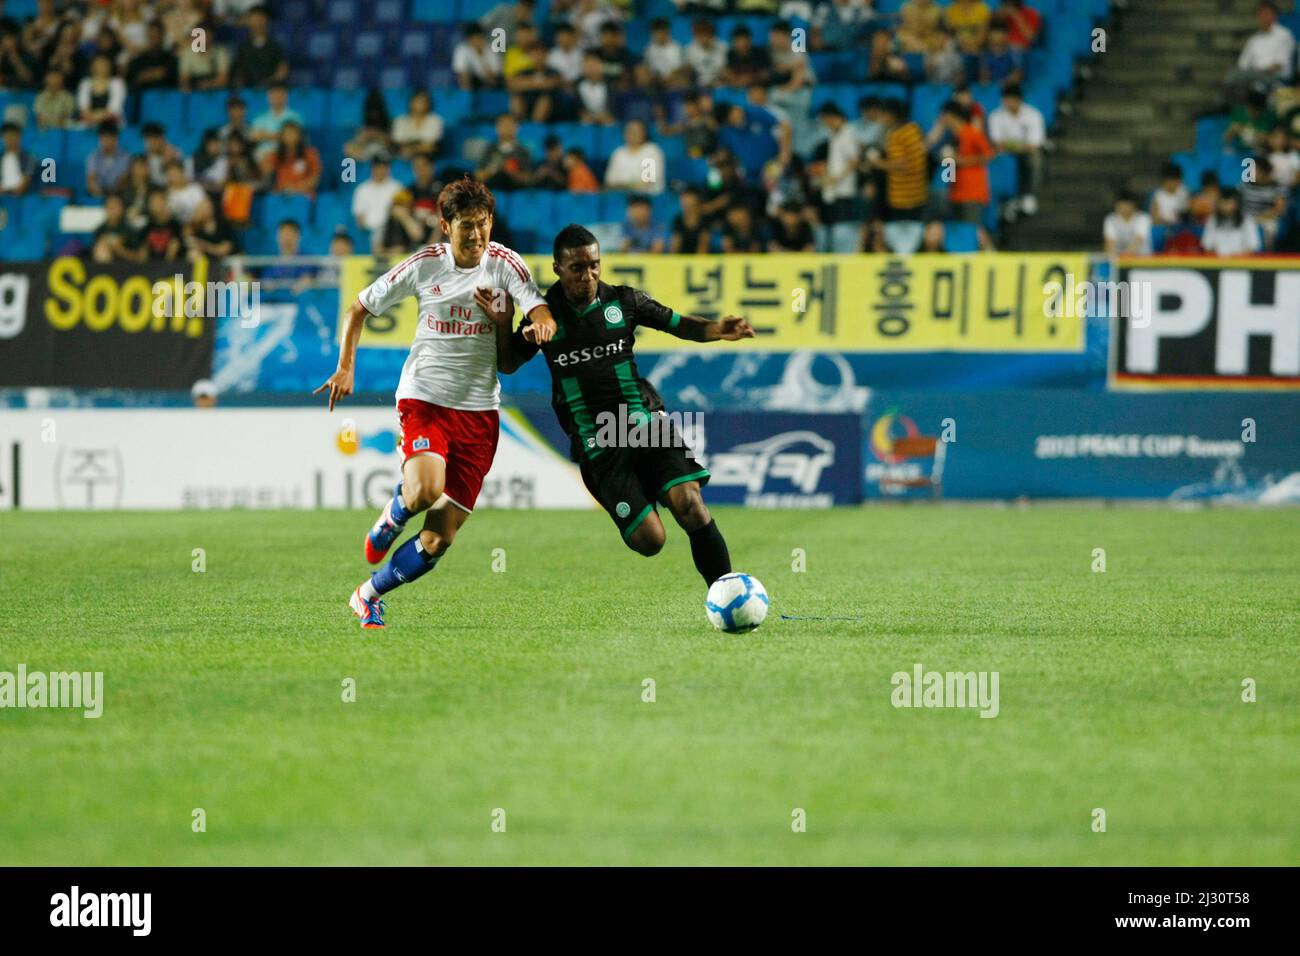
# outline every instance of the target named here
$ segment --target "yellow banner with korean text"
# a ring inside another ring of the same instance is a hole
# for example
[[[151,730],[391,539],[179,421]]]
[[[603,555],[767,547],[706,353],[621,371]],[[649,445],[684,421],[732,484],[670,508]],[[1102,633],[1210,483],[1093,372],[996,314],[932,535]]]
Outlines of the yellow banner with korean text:
[[[736,345],[762,351],[827,350],[850,352],[1083,352],[1086,318],[1053,306],[1052,290],[1089,279],[1086,254],[840,255],[801,253],[697,256],[609,255],[602,260],[602,278],[608,284],[633,286],[680,313],[714,318],[730,314],[746,316],[756,328],[757,338]],[[369,321],[361,345],[408,348],[420,317],[414,297],[387,314]],[[341,301],[345,307],[389,265],[365,256],[346,259],[342,274]],[[668,335],[647,331],[637,337],[638,351],[659,352],[699,346]],[[523,256],[543,291],[554,279],[550,257]]]

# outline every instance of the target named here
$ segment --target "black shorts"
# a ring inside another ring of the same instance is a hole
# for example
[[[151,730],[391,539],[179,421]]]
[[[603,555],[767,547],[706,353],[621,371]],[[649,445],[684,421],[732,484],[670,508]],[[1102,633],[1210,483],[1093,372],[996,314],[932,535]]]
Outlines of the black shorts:
[[[692,455],[673,429],[676,442],[671,446],[642,448],[620,447],[606,448],[597,456],[580,464],[581,475],[587,488],[615,522],[625,542],[667,492],[670,488],[688,481],[697,481],[702,485],[707,484],[711,474]]]

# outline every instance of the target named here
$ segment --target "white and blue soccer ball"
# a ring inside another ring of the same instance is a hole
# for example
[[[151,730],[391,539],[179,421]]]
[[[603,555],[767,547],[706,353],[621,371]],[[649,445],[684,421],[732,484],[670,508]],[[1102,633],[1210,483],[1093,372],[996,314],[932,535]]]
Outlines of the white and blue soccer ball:
[[[766,590],[756,578],[744,573],[734,572],[720,577],[709,587],[705,604],[707,617],[716,629],[729,633],[740,633],[754,630],[762,623],[768,612],[769,600]]]

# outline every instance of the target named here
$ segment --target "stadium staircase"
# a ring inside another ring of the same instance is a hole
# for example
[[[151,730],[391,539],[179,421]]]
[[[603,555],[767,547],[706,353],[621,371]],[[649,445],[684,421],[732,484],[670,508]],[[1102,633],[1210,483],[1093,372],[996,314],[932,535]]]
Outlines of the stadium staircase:
[[[1160,169],[1172,154],[1192,146],[1196,117],[1221,106],[1224,80],[1254,24],[1255,0],[1130,0],[1107,34],[1107,51],[1090,61],[1092,75],[1068,114],[1064,110],[1053,135],[1057,150],[1048,154],[1038,216],[1021,220],[1006,231],[1004,247],[1023,250],[1101,249],[1101,221],[1111,209],[1116,192],[1127,187],[1141,197],[1158,185]]]

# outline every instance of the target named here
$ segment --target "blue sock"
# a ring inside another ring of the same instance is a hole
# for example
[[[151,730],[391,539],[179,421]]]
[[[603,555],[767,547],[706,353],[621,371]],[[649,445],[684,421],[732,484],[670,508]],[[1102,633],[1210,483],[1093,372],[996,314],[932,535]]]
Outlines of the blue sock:
[[[390,514],[394,521],[403,525],[413,516],[414,512],[410,511],[405,507],[402,492],[403,483],[399,481],[396,487],[390,508]]]
[[[371,582],[378,594],[385,594],[401,585],[415,580],[434,568],[439,561],[439,557],[429,557],[424,550],[417,534],[400,546],[393,554],[388,563],[378,570],[372,573]]]

